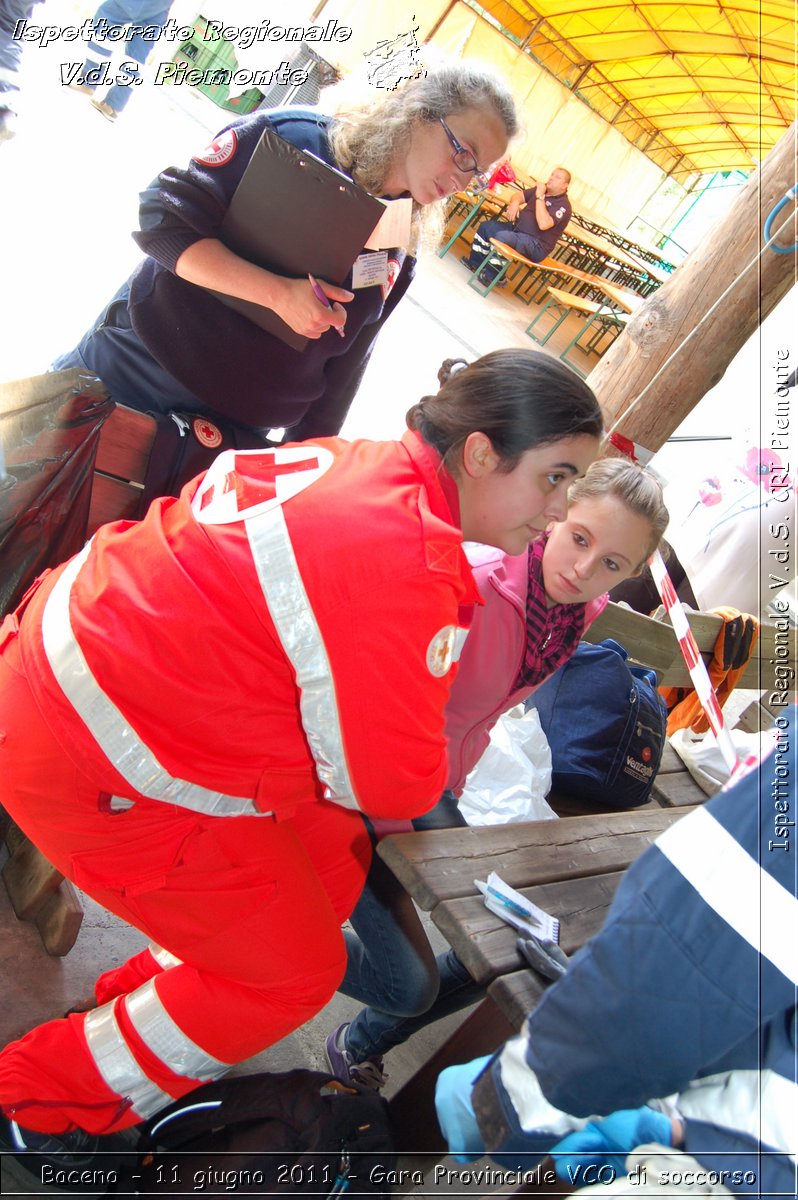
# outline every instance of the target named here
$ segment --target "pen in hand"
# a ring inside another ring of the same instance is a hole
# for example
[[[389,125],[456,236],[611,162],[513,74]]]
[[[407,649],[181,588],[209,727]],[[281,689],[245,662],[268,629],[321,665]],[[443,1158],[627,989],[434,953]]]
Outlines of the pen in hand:
[[[332,309],[333,307],[329,299],[314,277],[308,273],[308,280],[317,299],[327,308]],[[338,335],[343,338],[345,335],[344,328],[333,325],[332,328],[334,328]]]

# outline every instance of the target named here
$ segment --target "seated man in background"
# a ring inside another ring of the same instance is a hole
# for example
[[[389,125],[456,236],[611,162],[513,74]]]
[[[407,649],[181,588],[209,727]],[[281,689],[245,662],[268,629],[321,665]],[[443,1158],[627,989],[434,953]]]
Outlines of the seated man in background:
[[[501,219],[492,219],[481,223],[475,233],[470,254],[460,260],[472,271],[477,270],[491,249],[489,238],[495,238],[507,244],[532,261],[539,262],[549,256],[571,217],[572,211],[567,192],[571,177],[566,168],[558,167],[553,170],[548,180],[513,197]]]
[[[610,1171],[628,1182],[638,1167],[624,1156],[644,1143],[681,1148],[732,1193],[765,1196],[794,1195],[798,1154],[798,1080],[796,1076],[796,985],[798,981],[798,908],[793,818],[790,802],[796,776],[795,712],[777,717],[772,752],[727,789],[668,829],[625,874],[601,932],[583,947],[530,1015],[523,1033],[507,1042],[495,1056],[446,1069],[439,1077],[436,1100],[441,1125],[453,1153],[475,1157],[488,1150],[530,1167],[552,1152],[559,1177],[575,1184],[585,1179],[584,1167],[605,1168],[600,1181],[608,1184]],[[648,1185],[658,1186],[665,1159],[653,1158]]]

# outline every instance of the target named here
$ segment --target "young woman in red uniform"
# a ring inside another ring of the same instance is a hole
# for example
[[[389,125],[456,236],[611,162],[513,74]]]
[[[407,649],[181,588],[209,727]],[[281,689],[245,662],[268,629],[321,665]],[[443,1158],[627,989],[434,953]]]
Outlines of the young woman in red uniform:
[[[123,1130],[288,1034],[320,1010],[341,982],[346,958],[340,927],[353,908],[369,867],[370,847],[362,816],[411,818],[433,806],[447,779],[444,711],[456,660],[479,594],[460,544],[465,537],[518,555],[549,523],[565,517],[568,482],[584,472],[598,450],[602,416],[591,390],[562,364],[534,351],[506,349],[477,360],[411,409],[401,442],[356,442],[328,439],[259,451],[226,452],[176,497],[156,500],[144,520],[103,526],[78,556],[41,578],[0,628],[0,802],[53,864],[99,902],[147,934],[153,945],[97,982],[97,1008],[44,1024],[0,1052],[0,1141],[18,1151],[73,1149],[84,1137]],[[380,708],[379,738],[374,736],[373,705]]]

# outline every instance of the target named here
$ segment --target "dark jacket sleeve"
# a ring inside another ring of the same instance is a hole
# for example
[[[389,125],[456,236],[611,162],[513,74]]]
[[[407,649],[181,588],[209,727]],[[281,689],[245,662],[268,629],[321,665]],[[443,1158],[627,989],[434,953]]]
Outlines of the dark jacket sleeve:
[[[386,300],[378,320],[363,327],[346,354],[330,359],[326,368],[324,393],[313,405],[302,420],[288,430],[284,440],[293,442],[319,437],[334,436],[339,433],[361,381],[377,338],[386,321],[405,294],[415,274],[416,259],[406,255],[400,272]]]
[[[201,239],[218,237],[224,216],[263,130],[269,122],[264,114],[254,114],[228,125],[217,136],[217,141],[230,129],[235,137],[235,149],[230,159],[221,166],[210,167],[198,157],[192,158],[186,168],[168,166],[140,195],[140,230],[133,233],[133,238],[142,251],[168,270],[174,272],[176,262],[185,249]]]
[[[198,240],[217,237],[231,200],[265,129],[272,128],[284,139],[330,162],[331,155],[327,141],[327,118],[313,111],[298,107],[258,111],[228,123],[214,138],[209,150],[233,139],[233,152],[221,164],[213,162],[214,155],[203,151],[192,158],[186,168],[169,166],[140,195],[140,230],[132,236],[143,252],[172,272],[182,251]]]

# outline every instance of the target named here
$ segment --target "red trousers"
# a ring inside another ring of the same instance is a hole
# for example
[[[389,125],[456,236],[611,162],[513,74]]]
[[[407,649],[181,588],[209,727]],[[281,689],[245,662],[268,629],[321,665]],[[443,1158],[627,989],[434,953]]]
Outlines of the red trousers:
[[[49,860],[88,894],[170,952],[159,962],[147,951],[100,978],[96,989],[119,1049],[151,1090],[150,1108],[143,1113],[99,1066],[83,1014],[46,1022],[0,1052],[0,1108],[24,1127],[58,1133],[75,1127],[102,1134],[135,1124],[152,1111],[152,1096],[179,1097],[213,1074],[194,1077],[163,1052],[163,1036],[172,1036],[221,1065],[216,1074],[278,1041],[317,1013],[334,993],[344,973],[346,956],[340,929],[361,892],[370,860],[370,844],[360,815],[315,801],[299,806],[294,817],[276,822],[270,817],[210,817],[143,798],[126,811],[111,812],[92,763],[91,778],[59,747],[39,711],[21,667],[16,639],[12,635],[0,656],[0,803]],[[136,1000],[146,979],[155,979],[155,1006],[163,1028],[153,1031],[136,1019]],[[97,773],[104,763],[98,750]]]

